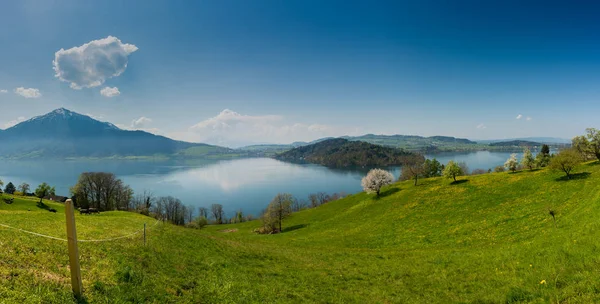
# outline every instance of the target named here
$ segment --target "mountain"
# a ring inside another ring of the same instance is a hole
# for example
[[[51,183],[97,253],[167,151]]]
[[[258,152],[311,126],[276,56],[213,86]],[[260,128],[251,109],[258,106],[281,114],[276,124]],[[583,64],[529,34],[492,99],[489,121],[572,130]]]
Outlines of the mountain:
[[[399,149],[372,144],[360,141],[351,141],[341,138],[329,139],[317,143],[299,147],[290,150],[276,155],[275,158],[281,160],[295,162],[306,162],[318,164],[331,167],[372,166],[383,166],[400,165],[404,163],[411,157],[415,156],[415,154]]]
[[[568,139],[552,137],[525,137],[523,138],[516,138],[502,139],[480,140],[474,140],[478,143],[486,144],[490,143],[503,142],[519,140],[522,141],[528,141],[535,142],[543,144],[570,144],[572,140]]]
[[[174,140],[142,131],[135,131],[123,130],[110,123],[96,120],[90,117],[61,108],[44,115],[35,117],[0,132],[0,157],[9,158],[28,158],[47,157],[54,158],[77,157],[97,157],[175,155],[189,149],[201,147],[205,154],[226,153],[231,149],[203,144],[192,143]]]

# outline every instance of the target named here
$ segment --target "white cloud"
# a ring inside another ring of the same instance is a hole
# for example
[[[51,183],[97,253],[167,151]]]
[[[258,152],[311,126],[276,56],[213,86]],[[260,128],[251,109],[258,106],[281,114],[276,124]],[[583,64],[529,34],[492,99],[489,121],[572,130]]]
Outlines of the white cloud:
[[[21,122],[25,121],[25,117],[21,116],[14,120],[12,120],[8,122],[3,125],[4,129],[6,129],[11,127]]]
[[[53,62],[53,66],[55,73],[55,77],[59,78],[61,81],[70,83],[71,88],[76,89],[96,87],[102,85],[107,79],[121,75],[126,70],[128,62],[128,56],[139,49],[133,44],[122,43],[117,37],[109,36],[106,38],[91,41],[83,45],[65,50],[61,49],[55,53],[55,58]]]
[[[475,128],[480,129],[486,129],[487,127],[482,123],[476,126],[478,127]]]
[[[40,89],[33,88],[29,88],[19,87],[14,89],[14,92],[19,95],[26,98],[38,98],[42,96],[42,95],[39,90]]]
[[[524,116],[520,114],[517,114],[519,115],[515,118],[518,120],[522,118]]]
[[[137,119],[136,119],[131,122],[131,128],[134,129],[139,129],[145,127],[152,122],[152,119],[145,117],[141,117]]]
[[[92,114],[86,113],[85,115],[90,117],[96,120],[100,120],[104,118],[103,117],[102,115],[98,115],[98,116]]]
[[[319,124],[291,123],[286,121],[285,117],[278,115],[245,115],[226,109],[214,117],[209,118],[194,125],[189,128],[188,132],[170,133],[169,136],[182,140],[197,142],[202,142],[233,147],[259,143],[290,143],[294,141],[308,141],[329,136],[354,135],[359,131],[354,128],[350,129],[334,126]]]
[[[6,93],[9,91],[5,89],[1,89],[0,92],[1,93]]]
[[[527,121],[531,121],[533,119],[531,117],[527,117],[526,119]]]
[[[100,91],[101,95],[102,95],[109,98],[120,95],[120,92],[118,88],[116,87],[111,88],[109,87],[105,87]]]

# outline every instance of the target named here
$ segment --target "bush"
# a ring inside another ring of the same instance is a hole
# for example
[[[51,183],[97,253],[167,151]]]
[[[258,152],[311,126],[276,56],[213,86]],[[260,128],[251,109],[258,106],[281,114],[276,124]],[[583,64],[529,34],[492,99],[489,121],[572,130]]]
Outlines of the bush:
[[[208,220],[204,217],[202,216],[195,219],[195,220],[187,224],[186,227],[198,229],[200,229],[204,227],[208,224]]]
[[[498,166],[494,168],[494,172],[498,173],[505,172],[505,170],[504,166]]]

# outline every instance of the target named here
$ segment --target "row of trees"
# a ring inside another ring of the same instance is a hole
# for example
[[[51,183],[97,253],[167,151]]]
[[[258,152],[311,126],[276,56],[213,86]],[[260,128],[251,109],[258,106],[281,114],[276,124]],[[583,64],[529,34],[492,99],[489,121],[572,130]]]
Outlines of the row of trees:
[[[116,210],[129,210],[134,192],[129,186],[125,184],[112,173],[102,172],[85,172],[80,175],[76,184],[70,190],[76,205],[82,208],[95,208],[101,211]]]
[[[39,185],[33,193],[29,193],[30,189],[30,185],[27,183],[23,183],[18,186],[19,193],[17,193],[17,189],[12,182],[9,182],[4,189],[4,193],[13,195],[18,194],[26,196],[31,196],[35,195],[36,197],[40,198],[40,205],[43,198],[50,198],[55,196],[55,188],[49,185],[45,182]],[[4,182],[0,179],[0,188],[4,186]]]

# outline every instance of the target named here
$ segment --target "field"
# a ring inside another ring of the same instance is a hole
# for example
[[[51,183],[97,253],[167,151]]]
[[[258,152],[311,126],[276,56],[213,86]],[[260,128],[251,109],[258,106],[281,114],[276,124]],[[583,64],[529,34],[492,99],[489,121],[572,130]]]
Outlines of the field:
[[[361,193],[312,209],[299,212],[284,222],[284,233],[276,235],[256,235],[251,231],[261,224],[256,221],[239,224],[212,226],[199,230],[157,223],[149,217],[125,212],[108,212],[97,215],[76,215],[79,239],[101,239],[131,234],[148,224],[148,244],[144,247],[141,235],[117,241],[80,243],[81,263],[85,298],[81,301],[93,303],[274,303],[322,303],[594,303],[600,300],[600,163],[581,164],[574,179],[566,181],[560,173],[543,170],[461,177],[457,184],[441,178],[421,180],[417,187],[411,181],[398,183],[384,189],[380,198]],[[0,227],[0,303],[64,303],[75,302],[71,295],[66,242],[44,238]],[[45,202],[59,211],[55,214],[36,207],[36,201],[17,198],[11,206],[0,201],[0,223],[60,238],[65,238],[65,215],[61,204]],[[556,223],[549,213],[549,209],[556,212]]]

